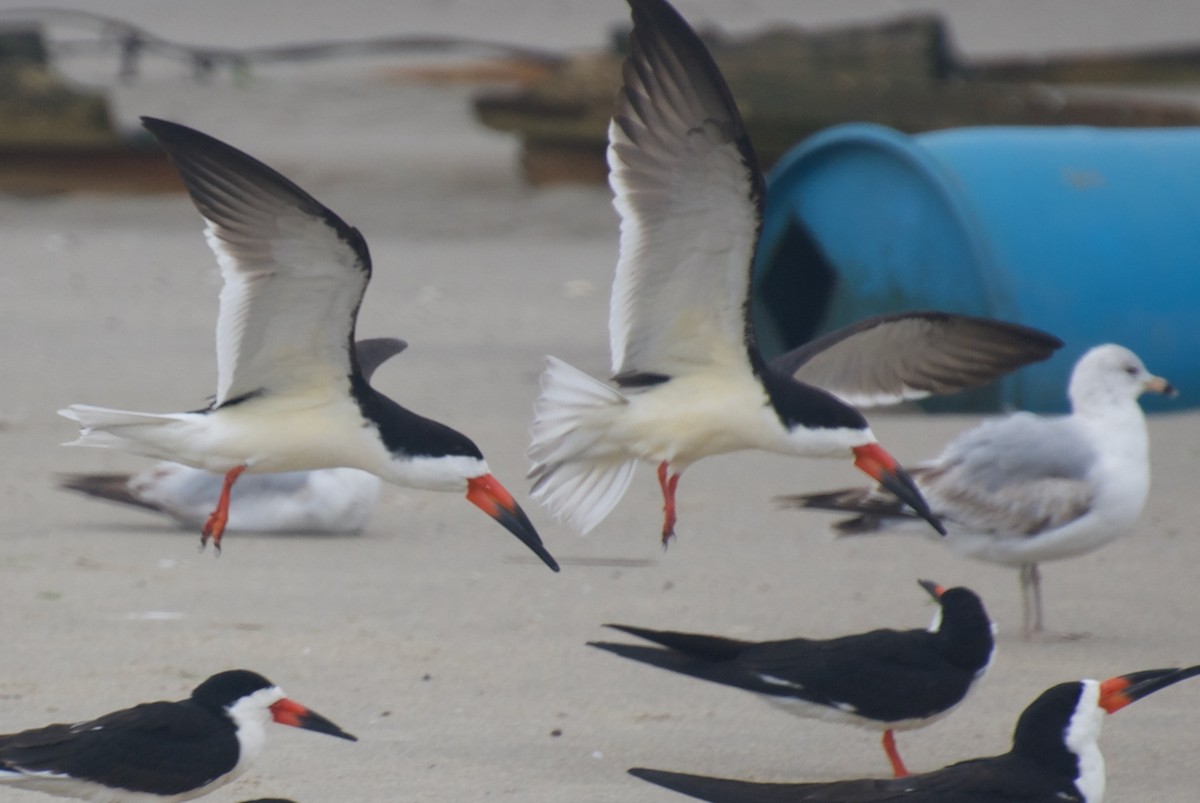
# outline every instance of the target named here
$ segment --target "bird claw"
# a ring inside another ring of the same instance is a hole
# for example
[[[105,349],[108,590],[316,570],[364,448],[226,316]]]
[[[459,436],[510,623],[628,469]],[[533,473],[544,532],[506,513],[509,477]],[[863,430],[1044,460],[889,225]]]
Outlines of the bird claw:
[[[206,522],[202,530],[199,549],[200,552],[204,552],[209,541],[211,538],[214,549],[214,554],[219,557],[221,553],[221,538],[224,528],[221,522],[215,520],[218,514],[214,513]]]

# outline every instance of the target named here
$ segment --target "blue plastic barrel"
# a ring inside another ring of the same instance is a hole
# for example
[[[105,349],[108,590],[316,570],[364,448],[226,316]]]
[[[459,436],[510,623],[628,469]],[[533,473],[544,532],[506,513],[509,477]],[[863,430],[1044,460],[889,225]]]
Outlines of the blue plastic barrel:
[[[764,352],[777,353],[822,333],[870,315],[912,309],[934,309],[995,317],[1044,329],[1066,341],[1058,354],[954,405],[953,409],[1066,410],[1065,386],[1074,361],[1093,344],[1115,341],[1139,353],[1151,371],[1169,378],[1182,392],[1172,403],[1146,399],[1147,410],[1200,405],[1200,129],[995,128],[966,128],[910,136],[872,123],[836,126],[810,137],[787,153],[770,174],[763,233],[754,274],[753,314]]]

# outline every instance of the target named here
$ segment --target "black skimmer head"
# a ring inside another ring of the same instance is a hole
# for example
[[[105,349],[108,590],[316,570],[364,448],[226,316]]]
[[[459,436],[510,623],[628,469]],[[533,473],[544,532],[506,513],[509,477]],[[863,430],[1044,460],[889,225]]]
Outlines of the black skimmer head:
[[[943,657],[958,666],[981,675],[991,663],[995,647],[995,627],[978,595],[970,589],[963,587],[946,588],[930,580],[919,580],[919,584],[938,604],[938,612],[928,630],[938,637]]]
[[[206,794],[241,775],[262,749],[265,738],[265,725],[269,720],[356,742],[356,738],[314,711],[286,697],[281,689],[257,673],[234,669],[214,675],[196,687],[188,699],[176,702],[153,702],[117,711],[87,722],[54,725],[0,736],[0,784],[93,801],[156,800],[183,801]]]
[[[1102,681],[1084,680],[1059,684],[1045,691],[1023,711],[1014,730],[1012,750],[1006,754],[964,761],[936,771],[889,780],[866,779],[816,783],[758,783],[640,768],[628,770],[636,777],[695,798],[716,803],[884,803],[891,800],[912,803],[1009,803],[1016,801],[1102,803],[1106,777],[1098,742],[1102,717],[1169,685],[1200,674],[1200,665],[1183,669],[1171,668],[1130,673]]]
[[[445,425],[410,412],[371,387],[364,366],[353,348],[357,315],[371,275],[371,257],[363,235],[289,179],[246,153],[197,130],[163,120],[143,117],[143,123],[166,150],[206,223],[205,236],[216,257],[224,279],[217,328],[218,384],[211,406],[189,413],[155,415],[75,405],[61,412],[82,426],[80,445],[116,447],[225,474],[219,502],[202,530],[202,544],[211,537],[218,546],[227,522],[231,489],[243,472],[266,473],[336,467],[360,468],[401,486],[466,494],[556,569],[535,529],[506,492],[501,493],[478,448],[469,438]]]
[[[965,588],[946,589],[928,581],[920,582],[939,603],[939,615],[930,629],[904,631],[883,629],[823,640],[800,638],[773,641],[751,642],[706,635],[652,630],[621,625],[607,625],[662,647],[594,641],[591,646],[664,669],[756,693],[775,706],[804,717],[847,723],[883,732],[883,746],[897,777],[908,773],[895,747],[893,731],[921,728],[944,717],[964,700],[990,664],[993,648],[992,625],[977,595]]]

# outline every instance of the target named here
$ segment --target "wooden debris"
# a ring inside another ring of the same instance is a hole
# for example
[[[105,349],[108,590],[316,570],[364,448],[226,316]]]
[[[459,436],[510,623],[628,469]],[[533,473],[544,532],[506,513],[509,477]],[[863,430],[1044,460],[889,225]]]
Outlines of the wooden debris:
[[[954,54],[941,19],[923,15],[879,24],[813,32],[793,28],[773,30],[733,42],[710,34],[705,37],[735,97],[765,169],[805,136],[849,120],[874,122],[910,133],[970,125],[1087,125],[1120,127],[1200,125],[1200,108],[1193,105],[1132,97],[1128,92],[1103,94],[1050,86],[1039,82],[1004,82],[998,69],[978,70],[964,64]],[[516,133],[522,139],[522,170],[530,184],[603,181],[607,125],[620,79],[621,54],[614,52],[579,57],[566,63],[543,82],[519,91],[488,91],[477,96],[474,106],[477,119],[489,128]],[[1200,51],[1194,65],[1200,76]]]

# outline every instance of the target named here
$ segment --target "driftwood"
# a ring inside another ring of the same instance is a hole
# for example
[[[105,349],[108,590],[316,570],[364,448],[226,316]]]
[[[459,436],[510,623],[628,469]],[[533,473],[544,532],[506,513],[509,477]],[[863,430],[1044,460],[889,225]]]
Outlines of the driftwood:
[[[72,87],[59,80],[47,63],[47,50],[39,31],[32,29],[10,29],[0,36],[0,191],[41,194],[74,190],[142,192],[182,189],[180,182],[161,150],[142,137],[131,139],[120,134],[114,125],[105,93]]]
[[[706,37],[742,112],[761,161],[767,168],[800,139],[832,125],[850,121],[872,121],[910,133],[968,125],[1184,126],[1200,124],[1200,108],[1193,105],[1138,99],[1126,93],[1096,94],[1024,80],[1011,82],[1001,79],[1019,72],[1014,62],[973,67],[956,58],[940,18],[921,16],[882,24],[811,33],[797,29],[780,29],[737,41]],[[603,181],[606,128],[620,76],[620,52],[584,56],[565,64],[543,82],[518,91],[489,91],[475,98],[476,117],[487,127],[517,133],[522,139],[522,164],[527,180],[534,184],[562,181]],[[1114,55],[1078,74],[1116,76],[1124,63],[1129,75],[1144,79],[1153,64],[1171,65],[1170,76],[1186,76],[1179,53],[1156,61],[1141,53],[1127,59]],[[1067,61],[1024,63],[1028,75],[1065,75]],[[1193,69],[1200,78],[1200,51],[1195,51]]]

